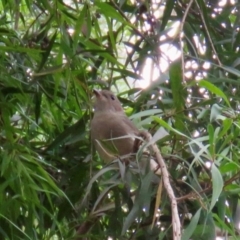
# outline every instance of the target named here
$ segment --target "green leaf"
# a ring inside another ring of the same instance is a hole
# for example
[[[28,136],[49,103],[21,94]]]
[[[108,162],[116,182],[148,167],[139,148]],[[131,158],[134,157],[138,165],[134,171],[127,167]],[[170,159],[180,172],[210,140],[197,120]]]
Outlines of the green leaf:
[[[224,184],[223,181],[222,176],[220,172],[217,167],[216,167],[214,163],[213,163],[211,167],[212,183],[212,191],[213,189],[211,203],[209,210],[210,211],[212,210],[215,205],[223,189]]]
[[[75,30],[73,37],[73,44],[75,51],[76,51],[79,39],[79,34],[81,33],[82,29],[85,29],[86,27],[87,31],[91,29],[87,29],[88,25],[87,27],[86,16],[88,13],[88,4],[87,6],[86,2],[81,10],[77,20],[76,19],[76,24],[74,28]]]
[[[123,226],[122,231],[122,235],[124,234],[136,218],[140,215],[144,208],[147,213],[149,210],[150,199],[146,196],[149,196],[151,188],[150,189],[152,179],[153,177],[153,172],[150,171],[146,176],[142,179],[140,188],[138,191],[133,207],[128,215],[125,220]]]
[[[222,121],[222,123],[223,127],[218,136],[218,139],[220,139],[225,135],[232,125],[233,121],[232,119],[226,119]]]
[[[224,99],[228,106],[230,107],[230,104],[227,97],[223,92],[222,90],[221,90],[217,87],[211,83],[205,80],[200,80],[198,84],[199,84],[200,87],[203,87],[207,89],[211,92]]]
[[[106,2],[104,2],[96,1],[94,5],[98,7],[99,13],[100,11],[103,15],[116,20],[124,24],[125,24],[129,25],[128,24],[126,21],[116,9]]]
[[[186,229],[184,229],[181,240],[189,240],[194,232],[194,231],[196,228],[198,224],[200,218],[201,212],[201,208],[199,209],[198,210],[192,218],[190,223]]]
[[[224,109],[217,104],[213,104],[212,108],[211,109],[210,118],[210,122],[217,121],[215,120],[221,119],[225,119],[225,118],[222,114],[222,109]]]
[[[233,162],[229,162],[225,163],[226,164],[220,166],[219,169],[222,174],[229,172],[233,172],[238,171],[240,170],[240,167],[237,163]]]
[[[209,136],[210,150],[211,155],[214,156],[215,152],[215,144],[214,131],[213,126],[210,124],[208,124],[208,132]]]
[[[234,237],[233,239],[237,240],[238,238],[235,233],[234,230],[229,227],[229,224],[226,223],[225,219],[221,219],[217,214],[213,214],[214,219],[216,219],[216,220],[220,226],[222,230],[223,229],[225,231],[229,232]]]
[[[173,1],[166,1],[166,5],[164,9],[164,13],[162,19],[161,27],[161,31],[163,31],[165,28],[167,24],[170,19],[171,13],[172,13],[175,2]]]
[[[184,117],[184,114],[183,114],[185,102],[184,100],[185,92],[183,88],[182,79],[182,73],[181,62],[179,61],[175,61],[175,62],[171,64],[169,72],[170,78],[171,89],[172,91],[174,108],[176,109],[175,122],[175,128],[183,132],[185,131],[185,126],[183,121]]]
[[[163,120],[157,117],[154,116],[152,117],[154,121],[155,121],[165,128],[177,134],[186,138],[188,138],[188,136],[175,129],[168,124]]]

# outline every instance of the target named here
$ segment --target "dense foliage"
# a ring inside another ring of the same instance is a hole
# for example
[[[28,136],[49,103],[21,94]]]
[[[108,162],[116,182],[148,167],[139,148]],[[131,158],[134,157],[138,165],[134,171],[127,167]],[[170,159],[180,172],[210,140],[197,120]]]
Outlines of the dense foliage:
[[[237,214],[239,195],[240,146],[239,137],[240,128],[239,101],[240,56],[239,52],[240,32],[239,3],[229,0],[222,6],[216,1],[192,0],[166,1],[95,1],[1,0],[0,5],[0,143],[0,239],[9,239],[108,239],[172,239],[170,202],[160,179],[151,172],[137,173],[120,161],[115,165],[105,165],[93,150],[89,136],[89,122],[92,116],[92,88],[111,89],[117,94],[127,113],[140,129],[145,129],[153,134],[168,167],[171,183],[177,198],[183,233],[182,239],[215,239],[216,235],[229,235],[233,239],[238,239],[238,227]],[[138,88],[139,84],[148,85],[145,89]],[[162,66],[168,62],[167,70]]]

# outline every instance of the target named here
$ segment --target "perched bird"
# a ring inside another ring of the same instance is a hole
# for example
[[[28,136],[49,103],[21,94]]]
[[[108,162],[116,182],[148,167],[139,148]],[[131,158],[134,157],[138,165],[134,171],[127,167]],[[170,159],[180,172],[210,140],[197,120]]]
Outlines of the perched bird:
[[[142,137],[146,137],[146,132],[138,130],[135,125],[131,122],[124,112],[120,102],[118,99],[111,91],[105,90],[100,91],[94,90],[95,97],[94,108],[95,109],[94,116],[91,123],[91,138],[96,149],[101,158],[106,162],[109,162],[115,159],[120,157],[121,161],[132,153],[137,153]],[[161,175],[161,170],[155,160],[147,154],[141,159],[140,168],[144,173],[149,164],[151,170],[157,175]]]
[[[94,90],[95,99],[94,108],[94,116],[91,123],[91,138],[97,151],[102,159],[107,162],[109,162],[117,158],[134,152],[136,142],[135,140],[136,136],[140,136],[142,132],[137,129],[135,125],[131,122],[124,112],[120,102],[118,99],[111,91],[105,90],[100,91]]]

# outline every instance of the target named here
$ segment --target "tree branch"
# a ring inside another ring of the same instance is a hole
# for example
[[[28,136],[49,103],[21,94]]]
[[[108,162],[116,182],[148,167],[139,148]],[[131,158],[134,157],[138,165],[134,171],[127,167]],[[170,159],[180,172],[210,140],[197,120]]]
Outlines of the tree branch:
[[[150,133],[146,133],[145,136],[147,141],[150,145],[151,150],[152,150],[161,169],[163,181],[164,186],[167,192],[169,198],[171,202],[172,217],[173,233],[173,240],[180,240],[181,238],[181,225],[179,216],[178,212],[177,201],[172,187],[170,183],[168,170],[163,158],[156,144],[155,143],[151,143],[152,137]]]

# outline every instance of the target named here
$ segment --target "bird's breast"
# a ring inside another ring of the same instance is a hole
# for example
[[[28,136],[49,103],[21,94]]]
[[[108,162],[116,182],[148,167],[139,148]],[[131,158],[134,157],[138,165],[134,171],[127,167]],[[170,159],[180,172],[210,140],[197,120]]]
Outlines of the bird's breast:
[[[101,157],[106,158],[106,153],[113,152],[114,157],[117,153],[118,156],[129,154],[132,153],[134,144],[134,137],[136,133],[136,128],[127,117],[126,115],[107,112],[109,113],[95,113],[94,117],[91,124],[91,136],[97,151]],[[106,150],[108,144],[109,148]],[[105,141],[102,144],[101,141]]]

